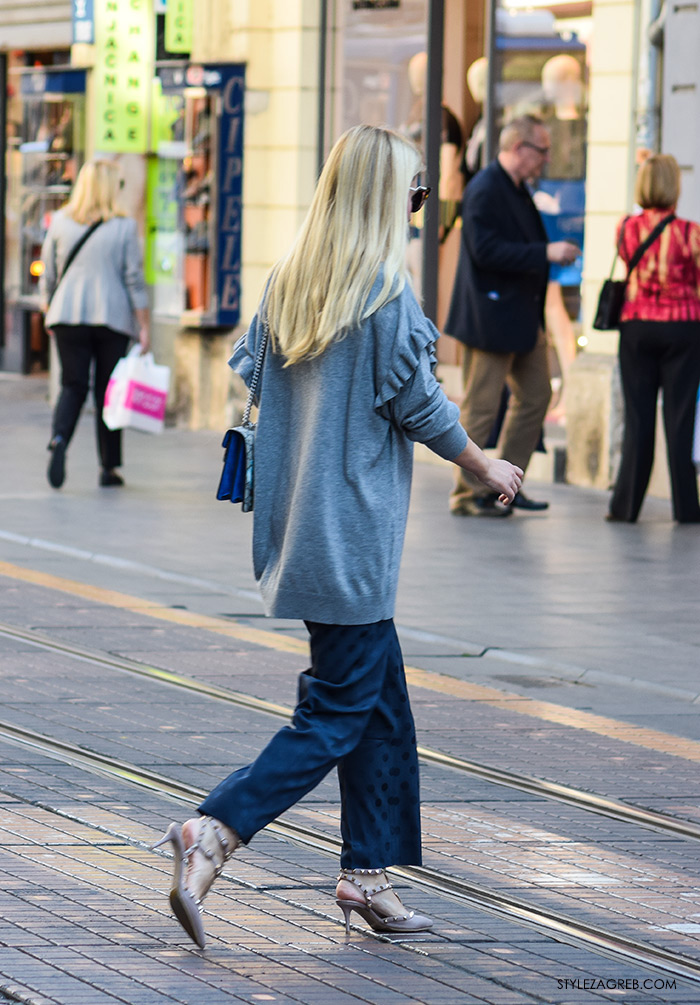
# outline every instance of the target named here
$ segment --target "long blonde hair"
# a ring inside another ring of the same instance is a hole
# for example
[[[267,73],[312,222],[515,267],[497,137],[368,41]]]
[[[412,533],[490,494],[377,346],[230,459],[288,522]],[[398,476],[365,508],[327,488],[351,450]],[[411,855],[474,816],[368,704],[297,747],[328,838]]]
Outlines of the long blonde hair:
[[[64,208],[64,212],[79,224],[91,224],[99,220],[106,220],[125,215],[117,205],[120,183],[120,169],[113,161],[99,159],[85,163],[79,173],[70,198]]]
[[[359,327],[364,320],[400,293],[406,283],[406,265],[408,189],[420,166],[420,153],[410,142],[392,130],[364,125],[351,128],[336,142],[323,169],[307,216],[292,249],[272,270],[264,306],[275,348],[286,357],[285,366],[321,355],[333,340]],[[366,301],[383,265],[383,284],[371,304]]]

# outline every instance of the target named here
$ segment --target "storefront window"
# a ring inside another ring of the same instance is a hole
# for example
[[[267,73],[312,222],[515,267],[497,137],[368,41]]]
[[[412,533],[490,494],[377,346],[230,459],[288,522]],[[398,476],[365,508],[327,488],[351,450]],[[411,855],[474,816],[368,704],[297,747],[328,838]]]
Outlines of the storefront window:
[[[496,153],[498,132],[504,123],[516,116],[529,113],[538,115],[548,128],[551,136],[550,156],[540,179],[534,184],[534,198],[542,217],[550,241],[573,240],[583,251],[584,232],[587,122],[587,82],[588,48],[592,25],[591,4],[587,0],[559,5],[503,0],[495,9],[495,33],[493,45],[493,108],[489,120],[491,149]],[[549,339],[554,351],[553,368],[555,375],[554,389],[575,355],[581,338],[580,326],[582,254],[571,266],[551,266],[545,313]],[[552,417],[563,419],[563,409],[557,410],[556,396]]]
[[[7,317],[11,319],[3,348],[2,367],[28,372],[36,366],[45,367],[48,345],[39,310],[38,285],[42,270],[40,251],[52,214],[67,201],[84,158],[85,145],[84,128],[85,72],[62,65],[26,65],[39,63],[31,55],[14,52],[8,75],[6,157],[7,195],[6,201],[5,296]]]
[[[393,6],[385,3],[359,3],[354,0],[336,0],[333,30],[335,39],[330,139],[334,141],[347,129],[356,124],[386,125],[409,132],[421,142],[425,74],[410,74],[410,60],[419,53],[425,54],[427,45],[427,0],[405,0]]]
[[[185,65],[160,67],[154,90],[154,156],[148,168],[146,269],[148,281],[154,284],[154,309],[159,315],[176,317],[186,326],[229,329],[239,321],[241,247],[244,68],[235,64]]]
[[[584,39],[588,33],[590,17],[558,22],[556,15],[557,6],[520,7],[515,4],[501,4],[496,11],[496,32],[494,52],[494,113],[491,120],[494,141],[502,124],[517,115],[534,113],[543,119],[551,134],[551,151],[549,161],[538,184],[537,201],[551,240],[569,238],[583,247],[583,229],[586,147],[586,44],[572,26],[583,28]],[[579,286],[581,259],[574,266],[563,268],[557,279],[566,287]],[[567,5],[567,11],[578,6],[590,13],[588,4]]]
[[[348,128],[360,124],[389,126],[407,135],[422,149],[425,114],[424,110],[427,64],[427,0],[404,0],[399,4],[360,2],[356,0],[336,0],[332,32],[335,42],[332,48],[333,63],[331,81],[330,121],[327,133],[329,146]],[[416,293],[420,294],[423,246],[421,213],[412,219],[408,263]]]

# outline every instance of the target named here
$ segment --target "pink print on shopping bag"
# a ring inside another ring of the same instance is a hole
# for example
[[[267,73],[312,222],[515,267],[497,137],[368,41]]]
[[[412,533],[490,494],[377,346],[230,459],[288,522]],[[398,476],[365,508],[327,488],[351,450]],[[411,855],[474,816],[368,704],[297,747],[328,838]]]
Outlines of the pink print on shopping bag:
[[[163,419],[165,415],[167,394],[132,380],[128,386],[124,404],[127,409],[159,420]]]
[[[143,354],[137,343],[127,355],[118,361],[108,383],[103,411],[103,421],[110,430],[131,428],[150,433],[160,433],[163,429],[170,375],[169,367],[155,364],[151,353]]]

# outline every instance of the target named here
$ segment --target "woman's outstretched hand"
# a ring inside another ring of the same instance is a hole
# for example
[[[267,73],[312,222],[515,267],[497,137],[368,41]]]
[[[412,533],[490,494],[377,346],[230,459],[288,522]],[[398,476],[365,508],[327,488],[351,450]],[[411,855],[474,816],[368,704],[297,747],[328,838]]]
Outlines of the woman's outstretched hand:
[[[470,438],[466,446],[460,455],[454,459],[454,463],[475,476],[492,491],[498,493],[499,501],[507,505],[511,503],[520,489],[524,473],[522,469],[512,464],[506,460],[487,457],[483,452]]]
[[[510,504],[517,493],[520,489],[524,472],[518,467],[505,460],[488,458],[488,470],[483,476],[479,475],[480,480],[492,490],[498,493],[499,501],[504,504]]]

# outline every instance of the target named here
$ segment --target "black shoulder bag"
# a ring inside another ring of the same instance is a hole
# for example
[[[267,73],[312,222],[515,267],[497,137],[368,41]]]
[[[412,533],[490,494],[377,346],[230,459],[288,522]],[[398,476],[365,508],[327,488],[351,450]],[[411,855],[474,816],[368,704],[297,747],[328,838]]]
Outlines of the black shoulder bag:
[[[597,330],[615,330],[619,328],[620,318],[625,299],[626,289],[629,277],[651,245],[655,242],[667,225],[676,217],[673,213],[662,219],[635,251],[629,263],[626,279],[622,280],[613,280],[613,276],[624,233],[624,228],[629,217],[626,217],[623,223],[609,278],[605,280],[600,292],[593,328]]]
[[[61,273],[57,281],[52,295],[52,299],[72,263],[81,249],[90,237],[103,222],[102,218],[91,225],[81,236],[71,249],[65,260]]]

